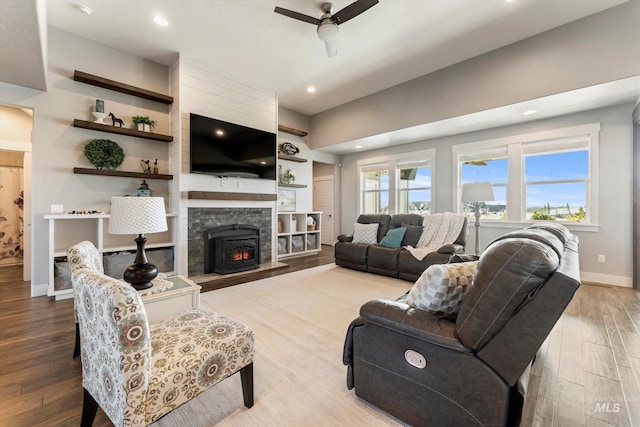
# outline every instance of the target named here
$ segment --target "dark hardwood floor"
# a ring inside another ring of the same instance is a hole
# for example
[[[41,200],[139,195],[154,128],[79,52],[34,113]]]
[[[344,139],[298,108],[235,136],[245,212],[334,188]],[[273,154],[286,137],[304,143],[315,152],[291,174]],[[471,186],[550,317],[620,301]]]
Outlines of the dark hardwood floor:
[[[521,426],[640,426],[640,292],[631,289],[583,283],[576,295],[540,350],[530,376],[528,392]],[[82,395],[80,360],[71,358],[74,342],[73,303],[71,299],[59,301],[46,297],[30,298],[30,283],[20,280],[22,267],[0,267],[0,427],[45,426],[78,426],[80,422]],[[261,273],[269,277],[333,262],[333,247],[324,247],[320,255],[287,260],[287,267]],[[94,426],[111,426],[110,420],[99,410]],[[246,281],[262,278],[250,274],[243,277]]]

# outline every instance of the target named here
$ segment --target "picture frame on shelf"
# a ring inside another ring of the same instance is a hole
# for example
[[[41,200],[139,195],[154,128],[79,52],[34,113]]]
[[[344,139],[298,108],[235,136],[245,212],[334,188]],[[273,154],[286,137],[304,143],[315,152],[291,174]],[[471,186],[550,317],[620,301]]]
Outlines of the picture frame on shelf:
[[[277,210],[280,212],[295,212],[296,208],[296,190],[288,190],[278,189],[277,206]]]

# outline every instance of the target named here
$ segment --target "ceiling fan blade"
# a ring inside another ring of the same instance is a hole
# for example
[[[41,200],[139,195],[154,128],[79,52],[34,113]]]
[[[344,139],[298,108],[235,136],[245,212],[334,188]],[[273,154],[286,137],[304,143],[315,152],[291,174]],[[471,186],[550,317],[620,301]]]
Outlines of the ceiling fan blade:
[[[337,55],[337,39],[333,39],[335,40],[331,40],[325,41],[325,46],[327,53],[328,57],[333,57]]]
[[[304,14],[279,7],[275,7],[274,12],[287,16],[291,18],[316,25],[319,25],[321,22],[321,20]]]
[[[336,13],[332,15],[331,19],[337,24],[339,25],[359,15],[378,3],[378,0],[358,0],[353,3],[347,6]]]

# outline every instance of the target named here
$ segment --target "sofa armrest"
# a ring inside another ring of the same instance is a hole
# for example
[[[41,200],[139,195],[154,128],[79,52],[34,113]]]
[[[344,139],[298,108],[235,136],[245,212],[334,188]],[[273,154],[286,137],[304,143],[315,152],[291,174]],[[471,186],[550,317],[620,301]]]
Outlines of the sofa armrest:
[[[464,250],[464,246],[459,244],[453,243],[451,244],[447,244],[440,247],[437,252],[443,254],[451,254],[462,253]]]
[[[417,308],[411,307],[402,302],[379,299],[367,302],[360,308],[360,317],[363,321],[372,323],[381,327],[439,346],[466,353],[473,353],[460,342],[455,335],[455,322]]]
[[[353,238],[353,235],[344,234],[342,234],[336,237],[339,242],[352,242]]]

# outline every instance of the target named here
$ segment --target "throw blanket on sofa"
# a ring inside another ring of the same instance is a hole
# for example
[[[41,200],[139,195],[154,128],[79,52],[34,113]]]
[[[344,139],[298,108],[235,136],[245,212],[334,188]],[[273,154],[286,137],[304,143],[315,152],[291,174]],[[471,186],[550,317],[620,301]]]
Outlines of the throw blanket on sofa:
[[[421,260],[430,253],[437,251],[442,245],[453,243],[461,232],[464,221],[464,215],[447,212],[433,214],[425,217],[423,225],[423,231],[419,240],[415,248],[409,245],[405,247],[416,259]]]

